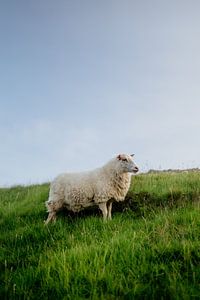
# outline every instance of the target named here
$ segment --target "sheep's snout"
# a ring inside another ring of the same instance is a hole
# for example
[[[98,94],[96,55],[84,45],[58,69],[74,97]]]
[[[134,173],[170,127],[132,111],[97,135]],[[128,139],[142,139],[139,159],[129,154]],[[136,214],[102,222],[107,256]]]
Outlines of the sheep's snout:
[[[140,170],[139,169],[136,165],[133,169],[133,172],[136,173]]]

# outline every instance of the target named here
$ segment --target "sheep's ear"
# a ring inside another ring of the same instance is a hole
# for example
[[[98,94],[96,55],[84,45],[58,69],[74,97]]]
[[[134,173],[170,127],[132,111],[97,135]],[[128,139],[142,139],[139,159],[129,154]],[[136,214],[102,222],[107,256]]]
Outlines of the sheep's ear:
[[[118,160],[121,160],[122,159],[120,153],[117,157]]]
[[[129,156],[134,157],[135,154],[132,154]]]

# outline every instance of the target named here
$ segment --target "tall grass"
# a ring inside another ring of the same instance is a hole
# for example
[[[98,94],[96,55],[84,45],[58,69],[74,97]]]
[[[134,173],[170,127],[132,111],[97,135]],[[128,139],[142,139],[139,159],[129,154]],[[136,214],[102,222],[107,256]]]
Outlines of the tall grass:
[[[61,213],[56,223],[45,227],[42,222],[46,217],[44,202],[48,196],[49,185],[18,187],[0,190],[0,241],[1,245],[0,254],[1,281],[0,292],[0,299],[200,299],[200,216],[199,200],[200,194],[200,173],[182,173],[180,174],[155,174],[139,175],[133,178],[133,182],[125,203],[114,207],[113,219],[105,223],[97,210],[76,215]]]

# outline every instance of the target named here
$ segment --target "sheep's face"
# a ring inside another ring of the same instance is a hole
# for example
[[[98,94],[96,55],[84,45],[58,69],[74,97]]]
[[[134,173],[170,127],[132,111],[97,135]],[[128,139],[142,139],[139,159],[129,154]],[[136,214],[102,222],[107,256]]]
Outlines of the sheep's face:
[[[133,161],[133,156],[135,155],[131,155],[121,154],[117,156],[117,159],[120,165],[119,164],[120,170],[121,168],[123,172],[127,172],[136,173],[140,170],[139,169]]]

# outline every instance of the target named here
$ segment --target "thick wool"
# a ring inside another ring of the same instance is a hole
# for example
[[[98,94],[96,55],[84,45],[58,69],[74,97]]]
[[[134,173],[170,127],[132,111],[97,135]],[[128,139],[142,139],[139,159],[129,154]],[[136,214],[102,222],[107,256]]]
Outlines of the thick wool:
[[[111,218],[112,201],[123,201],[129,189],[131,180],[131,172],[137,172],[138,169],[134,163],[131,156],[123,154],[121,154],[107,163],[107,164],[102,167],[89,172],[75,173],[65,173],[58,176],[52,183],[50,189],[49,198],[46,205],[49,215],[46,223],[55,219],[56,212],[64,208],[66,208],[74,212],[78,212],[83,209],[97,204],[102,211],[104,219]]]

